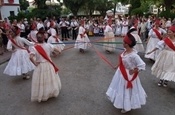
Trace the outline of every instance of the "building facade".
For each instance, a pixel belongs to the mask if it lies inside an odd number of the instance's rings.
[[[0,0],[0,19],[3,20],[4,18],[8,18],[9,16],[13,16],[17,15],[20,10],[20,7],[19,0]]]

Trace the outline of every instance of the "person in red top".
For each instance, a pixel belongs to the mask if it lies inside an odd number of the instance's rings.
[[[129,33],[128,32],[123,41],[123,45],[125,49],[123,53],[120,55],[119,60],[119,65],[116,66],[117,69],[114,75],[106,94],[111,102],[113,103],[114,107],[119,108],[117,109],[122,109],[121,113],[125,113],[131,110],[132,109],[136,109],[141,108],[141,105],[145,105],[146,103],[146,98],[147,96],[142,86],[138,75],[139,71],[144,70],[146,65],[137,53],[137,51],[132,48],[136,45],[136,41],[134,37]]]
[[[174,25],[170,27],[168,31],[168,37],[167,37],[162,40],[158,42],[156,46],[152,51],[148,52],[148,54],[150,54],[159,49],[161,49],[162,50],[156,60],[154,64],[151,69],[152,70],[152,74],[156,76],[156,77],[160,79],[159,83],[158,81],[158,86],[162,86],[167,87],[168,83],[168,81],[174,81],[175,83],[175,58],[174,60],[175,54],[175,25]]]

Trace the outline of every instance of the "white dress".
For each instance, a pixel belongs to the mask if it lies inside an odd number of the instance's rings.
[[[141,84],[140,80],[138,76],[137,77],[134,81],[132,81],[133,88],[127,88],[127,82],[124,78],[119,68],[118,68],[115,73],[108,89],[106,93],[106,94],[111,102],[113,103],[114,107],[118,108],[119,109],[123,109],[127,111],[129,111],[132,109],[142,108],[141,107],[141,105],[145,105],[146,103],[146,98],[147,96]],[[121,57],[122,55],[122,60],[124,65],[126,69],[127,75],[128,73],[128,77],[131,81],[131,79],[133,75],[130,75],[129,72],[130,69],[133,69],[137,67],[140,70],[145,70],[145,64],[135,51],[133,51],[133,52],[124,56],[122,53]]]
[[[116,24],[115,35],[120,36],[121,34],[122,26],[122,22],[118,20],[117,20]]]
[[[79,48],[84,49],[86,49],[92,46],[91,45],[91,44],[89,39],[86,33],[84,32],[86,31],[84,27],[80,26],[79,29],[77,38],[75,43],[74,48],[76,48],[81,49]],[[82,39],[80,34],[84,34],[84,38],[83,36]]]
[[[29,56],[29,52],[28,54],[27,50],[22,49],[18,47],[11,42],[11,40],[9,40],[7,45],[7,49],[9,50],[13,50],[11,49],[15,48],[7,65],[3,73],[8,75],[11,76],[15,76],[24,74],[30,72],[28,71],[32,71],[35,67],[31,61],[30,62]],[[24,38],[22,38],[19,36],[15,37],[14,39],[19,46],[24,47],[24,45],[28,45],[29,46],[34,45],[34,43],[30,42]]]
[[[32,80],[31,97],[31,101],[36,101],[40,102],[42,101],[46,101],[51,97],[56,97],[58,96],[61,89],[61,82],[58,73],[55,73],[55,71],[53,65],[41,56],[34,47],[32,48],[31,49],[31,54],[34,54],[36,58],[36,62],[37,62],[41,63],[37,66],[36,67],[33,73]],[[49,58],[50,56],[50,55],[53,50],[54,46],[50,44],[44,43],[41,46],[46,52],[48,56]]]
[[[123,21],[122,26],[122,28],[121,35],[124,36],[127,34],[128,30],[128,21]]]
[[[150,37],[148,43],[147,42],[146,52],[144,53],[149,53],[147,52],[152,51],[160,40],[157,36],[155,32],[154,32],[152,28],[149,32],[148,36]],[[150,54],[145,54],[145,58],[152,59],[152,60],[156,60],[157,57],[161,51],[160,50],[156,50],[156,51]],[[160,28],[158,30],[160,34],[165,34],[166,32],[164,29]]]
[[[28,37],[31,41],[36,43],[37,41],[36,33],[37,35],[38,31],[36,30],[32,30],[28,36]]]
[[[162,50],[158,57],[157,58],[154,64],[151,69],[152,70],[152,74],[156,76],[158,78],[170,81],[174,81],[175,83],[175,58],[174,60],[175,55],[175,51],[170,48],[170,47],[166,45],[164,41],[163,40],[159,42],[158,43],[156,47]],[[175,45],[175,41],[173,44]]]
[[[134,49],[135,49],[139,52],[144,52],[144,47],[141,39],[139,35],[138,36],[138,31],[134,31],[130,33],[134,36],[134,37],[137,43],[134,47]]]
[[[56,36],[57,34],[56,34],[56,30],[54,28],[51,28],[48,30],[48,33],[50,33],[52,35],[48,38],[47,43],[49,43],[52,44],[56,48],[59,50],[60,53],[64,48],[65,47],[65,44],[59,38],[57,38],[58,42],[56,40],[53,36]],[[54,43],[59,43],[59,44],[54,44]],[[53,43],[53,44],[52,43]]]
[[[112,51],[111,52],[115,51],[116,45],[116,43],[114,42],[116,42],[114,34],[112,27],[111,27],[108,25],[107,25],[104,30],[105,40],[104,39],[105,44],[104,42],[104,47],[103,48],[108,51]]]

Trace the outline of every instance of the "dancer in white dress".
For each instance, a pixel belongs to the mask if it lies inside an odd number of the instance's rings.
[[[134,37],[137,43],[134,47],[134,49],[135,49],[139,52],[144,52],[144,47],[141,39],[139,35],[138,34],[138,33],[137,29],[133,26],[132,26],[129,31],[129,33],[131,33]]]
[[[28,79],[31,77],[27,74],[30,70],[31,72],[35,67],[31,62],[29,59],[29,55],[28,51],[25,46],[26,45],[31,46],[35,44],[33,42],[29,42],[27,39],[20,37],[20,29],[16,26],[15,25],[12,29],[11,34],[12,34],[10,38],[9,39],[7,46],[7,48],[8,50],[13,52],[11,57],[3,73],[11,76],[18,76],[23,75],[23,79]]]
[[[92,46],[91,45],[91,44],[89,39],[86,33],[86,31],[84,27],[84,20],[81,20],[81,24],[79,28],[78,34],[75,44],[74,48],[78,48],[81,53],[84,53],[84,50]]]
[[[28,36],[28,39],[33,42],[36,43],[37,43],[36,33],[37,34],[38,33],[37,28],[37,27],[36,23],[32,23],[31,27],[31,31]]]
[[[47,43],[52,43],[50,44],[55,43],[60,43],[58,44],[53,44],[55,48],[57,48],[59,51],[60,54],[63,49],[64,49],[65,45],[59,38],[57,33],[55,29],[54,28],[54,24],[52,21],[50,24],[50,29],[47,31],[51,36],[48,38]],[[55,55],[57,56],[58,55],[55,51],[54,54]]]
[[[58,73],[58,69],[52,61],[50,56],[51,52],[55,51],[59,52],[59,50],[55,48],[54,48],[52,44],[46,43],[44,41],[44,34],[42,33],[37,33],[37,38],[38,44],[31,48],[30,59],[32,62],[36,67],[33,73],[32,80],[31,97],[31,101],[39,101],[37,102],[46,101],[52,97],[56,97],[58,96],[61,89],[61,82]]]
[[[160,26],[160,22],[158,21],[155,22],[155,27],[149,31],[149,35],[148,33],[149,39],[147,44],[145,58],[147,58],[151,60],[155,61],[160,52],[160,50],[158,50],[150,54],[148,54],[148,51],[151,51],[153,48],[154,50],[154,48],[159,41],[162,40],[162,35],[165,35],[167,32],[163,29],[158,26]]]
[[[156,77],[161,79],[160,80],[158,83],[158,86],[162,86],[167,87],[168,83],[168,81],[174,81],[175,83],[175,58],[174,60],[175,54],[175,26],[171,26],[168,31],[168,36],[170,37],[167,37],[157,43],[156,47],[152,51],[148,52],[150,54],[155,51],[159,49],[161,49],[162,50],[160,54],[157,58],[154,64],[151,69],[152,70],[152,74],[156,76]]]
[[[116,24],[115,35],[117,36],[121,36],[122,25],[122,21],[120,19],[116,19]]]
[[[109,53],[114,52],[116,47],[115,40],[115,36],[113,30],[111,26],[112,24],[112,20],[110,19],[108,19],[107,24],[104,30],[104,35],[105,35],[104,39],[105,37],[104,43],[105,41],[104,46],[104,48],[107,53]]]
[[[126,17],[125,17],[122,23],[122,27],[121,36],[125,36],[127,34],[128,30],[128,21]]]
[[[115,73],[108,89],[106,93],[110,101],[113,103],[114,107],[119,108],[117,109],[122,109],[121,113],[125,113],[133,109],[141,108],[141,105],[145,105],[146,103],[146,98],[147,96],[142,86],[138,75],[139,71],[144,70],[145,70],[145,64],[142,59],[141,59],[137,53],[133,48],[136,44],[135,38],[129,33],[125,36],[123,45],[124,45],[125,50],[120,56],[119,60],[119,65]]]

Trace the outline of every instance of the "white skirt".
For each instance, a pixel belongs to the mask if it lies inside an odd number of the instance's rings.
[[[60,44],[53,44],[53,46],[59,50],[60,53],[63,49],[64,49],[65,45],[59,38],[58,40]]]
[[[135,49],[139,52],[144,52],[144,50],[145,52],[144,47],[139,35],[137,34],[132,34],[137,42],[138,43],[134,46],[134,50]]]
[[[119,36],[120,34],[121,36],[121,27],[116,27],[115,31],[115,35]]]
[[[86,49],[92,46],[91,45],[91,44],[89,39],[87,35],[85,33],[85,37],[81,38],[81,36],[79,35],[78,34],[74,47],[75,48],[81,49],[79,48],[83,49]]]
[[[131,111],[129,110],[134,109],[141,108],[141,105],[145,105],[146,103],[146,98],[147,96],[141,84],[139,77],[138,77],[132,82],[133,88],[131,89],[132,88],[127,89],[127,82],[123,77],[121,73],[120,69],[117,69],[117,70],[114,76],[106,93],[106,94],[111,102],[113,103],[114,107],[118,108],[119,109],[123,109],[127,111]],[[128,70],[126,70],[128,75],[129,79],[131,79],[131,74],[130,76]]]
[[[40,63],[36,68],[33,73],[32,80],[31,98],[31,101],[36,101],[40,102],[42,101],[46,101],[51,97],[56,97],[58,96],[61,89],[61,82],[58,74],[56,74],[53,66],[48,62],[42,62],[44,63]]]
[[[175,83],[175,52],[173,51],[166,50],[162,50],[162,51],[158,57],[157,58],[154,64],[151,69],[152,70],[152,74],[156,76],[158,78],[170,81],[174,81]]]
[[[106,33],[104,42],[107,42],[103,44],[103,47],[104,49],[112,52],[115,51],[116,45],[115,41],[116,43],[115,37],[113,32],[110,32]],[[107,43],[108,41],[109,43],[110,44]]]
[[[145,53],[147,53],[151,51],[155,48],[157,44],[160,40],[157,38],[150,38],[147,44],[146,51]],[[156,60],[156,59],[160,52],[160,50],[157,50],[152,53],[150,54],[145,54],[145,58],[152,59],[152,60]]]
[[[14,76],[21,75],[25,73],[29,73],[27,72],[34,70],[35,67],[34,64],[30,61],[29,57],[29,53],[25,50],[21,49],[17,49],[16,51],[12,53],[11,57],[3,73],[8,75],[10,76]]]

